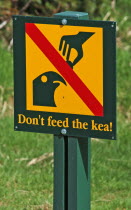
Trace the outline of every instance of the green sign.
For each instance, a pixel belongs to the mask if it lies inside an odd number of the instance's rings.
[[[25,131],[47,133],[58,135],[72,136],[77,137],[89,137],[109,139],[116,139],[116,53],[115,49],[116,45],[115,41],[116,23],[111,21],[104,21],[78,20],[69,18],[67,19],[58,16],[51,18],[39,17],[13,16],[14,30],[14,72],[15,94],[15,120],[14,125],[16,131]]]

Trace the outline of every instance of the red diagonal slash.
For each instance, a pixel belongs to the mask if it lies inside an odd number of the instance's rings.
[[[64,78],[74,90],[83,101],[93,113],[96,116],[103,116],[103,107],[97,99],[86,86],[73,70],[60,55],[57,51],[51,44],[44,35],[36,26],[35,24],[31,23],[26,23],[25,26],[26,32],[29,36],[39,48],[45,55]]]

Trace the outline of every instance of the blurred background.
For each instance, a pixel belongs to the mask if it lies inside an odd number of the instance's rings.
[[[131,64],[131,0],[125,0],[65,0],[0,0],[0,209],[18,210],[27,209],[31,209],[35,210],[39,209],[52,210],[53,194],[53,136],[49,135],[23,132],[14,132],[13,127],[13,51],[12,47],[13,43],[12,34],[12,15],[23,15],[44,16],[49,17],[59,12],[66,11],[80,11],[89,13],[90,19],[99,20],[106,20],[117,21],[117,86],[117,141],[113,141],[97,139],[92,139],[92,191],[91,202],[92,210],[126,210],[131,209],[131,122]]]

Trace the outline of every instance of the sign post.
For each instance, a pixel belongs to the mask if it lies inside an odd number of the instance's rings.
[[[88,138],[62,137],[55,136],[54,147],[54,210],[63,209],[61,210],[72,209],[84,209],[82,210],[90,209],[90,162],[91,158],[90,151],[90,139]]]
[[[71,209],[80,210],[90,210],[90,182],[91,150],[91,142],[90,138],[84,138],[70,137],[64,136],[66,133],[66,129],[63,129],[63,136],[64,137],[55,135],[54,140],[54,210],[73,210]],[[56,18],[57,16],[61,17],[64,24],[68,21],[68,18],[79,19],[88,19],[88,13],[70,12],[65,12],[61,13],[55,14]]]
[[[54,134],[54,210],[90,210],[90,188],[91,148],[90,138],[100,138],[114,140],[116,137],[116,54],[115,43],[116,23],[112,21],[93,21],[88,19],[88,13],[76,12],[66,12],[58,13],[53,17],[50,18],[42,17],[13,16],[13,29],[14,33],[13,37],[14,49],[14,127],[16,131],[24,131]]]

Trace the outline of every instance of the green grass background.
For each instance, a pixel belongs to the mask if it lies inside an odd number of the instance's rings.
[[[27,168],[27,163],[34,158],[39,156],[45,153],[49,153],[53,151],[53,136],[51,135],[22,132],[15,132],[13,129],[13,62],[12,51],[8,51],[2,41],[0,44],[0,209],[16,210],[41,209],[47,210],[52,209],[53,195],[53,168],[52,157],[46,160],[31,166]],[[92,139],[92,164],[91,168],[92,172],[92,196],[91,200],[92,210],[131,210],[131,127],[131,46],[131,36],[130,15],[131,3],[127,0],[118,2],[115,12],[111,10],[107,1],[106,1],[111,15],[110,19],[117,20],[117,137],[117,141],[115,141]],[[106,15],[107,11],[104,12],[103,17]]]

